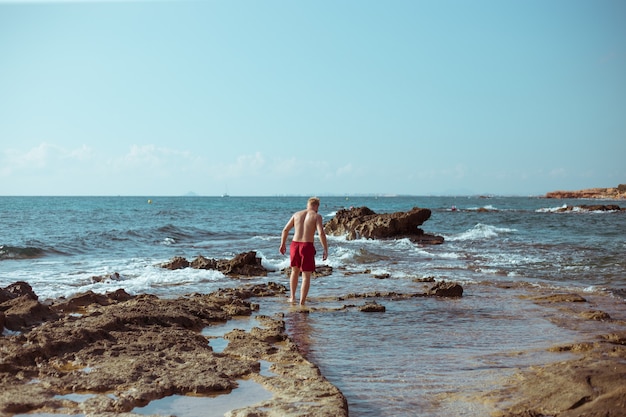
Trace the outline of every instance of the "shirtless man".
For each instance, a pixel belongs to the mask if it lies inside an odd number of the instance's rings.
[[[323,260],[326,260],[328,256],[328,247],[322,221],[322,216],[318,214],[320,200],[316,197],[312,197],[308,200],[306,209],[294,213],[282,231],[280,248],[279,249],[280,253],[284,255],[286,251],[286,241],[291,229],[295,228],[294,236],[290,245],[290,264],[292,268],[290,278],[290,302],[295,303],[295,294],[298,283],[299,276],[301,271],[303,277],[300,298],[300,305],[304,305],[309,291],[311,274],[315,269],[315,256],[316,252],[314,244],[314,238],[316,230],[323,248]]]

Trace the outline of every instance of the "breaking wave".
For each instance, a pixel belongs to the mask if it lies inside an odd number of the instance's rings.
[[[454,235],[446,238],[446,240],[451,241],[483,240],[492,239],[504,234],[514,233],[518,231],[515,229],[496,227],[496,226],[479,223],[472,228],[468,230],[457,235]]]

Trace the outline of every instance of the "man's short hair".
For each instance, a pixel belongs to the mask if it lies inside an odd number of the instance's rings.
[[[320,199],[317,197],[310,197],[308,200],[308,204],[315,206],[319,206],[320,204]]]

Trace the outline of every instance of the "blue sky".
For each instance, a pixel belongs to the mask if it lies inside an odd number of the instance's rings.
[[[321,0],[317,1],[18,1],[0,1],[0,195],[182,195],[192,191],[199,195],[368,194],[456,195],[467,194],[540,195],[552,190],[615,186],[626,181],[626,2],[622,0],[418,1]]]

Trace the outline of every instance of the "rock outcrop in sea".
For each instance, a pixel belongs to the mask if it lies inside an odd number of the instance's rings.
[[[576,206],[570,205],[565,206],[556,210],[556,212],[584,211],[585,212],[613,212],[626,210],[618,205],[614,204],[595,204],[593,205],[580,205]]]
[[[427,234],[419,227],[432,215],[429,209],[416,207],[407,212],[401,212],[378,214],[366,207],[339,210],[333,219],[327,222],[324,227],[326,234],[340,236],[346,235],[348,240],[363,238],[372,239],[396,239],[407,238],[416,243],[433,244],[441,244],[445,239],[441,236]]]
[[[174,270],[190,267],[196,269],[206,269],[217,270],[226,275],[237,277],[267,276],[267,270],[261,265],[261,259],[257,257],[255,251],[249,251],[237,255],[231,259],[210,259],[200,256],[190,262],[185,257],[175,257],[169,261],[159,265],[163,268]]]

